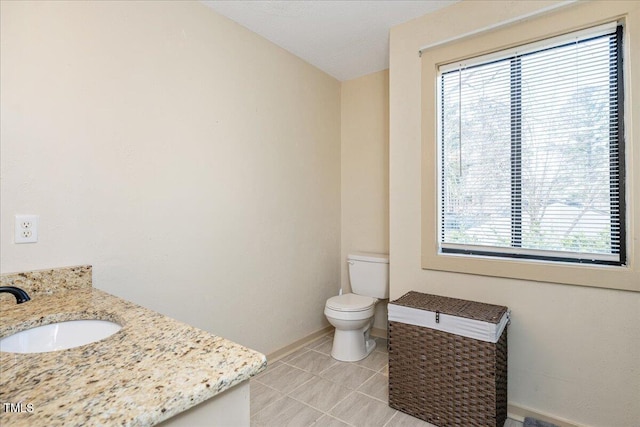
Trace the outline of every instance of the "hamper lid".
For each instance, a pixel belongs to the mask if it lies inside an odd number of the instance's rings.
[[[422,293],[412,291],[398,299],[389,303],[388,308],[388,320],[442,331],[483,341],[495,343],[499,340],[510,319],[510,312],[507,307]]]
[[[411,291],[398,299],[389,303],[414,308],[477,320],[493,323],[498,323],[506,312],[508,311],[508,307],[472,301]]]

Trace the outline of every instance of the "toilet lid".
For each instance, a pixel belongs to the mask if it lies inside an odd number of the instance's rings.
[[[341,295],[332,297],[327,300],[326,307],[336,311],[351,312],[364,311],[369,309],[374,305],[377,300],[375,298],[348,293]]]

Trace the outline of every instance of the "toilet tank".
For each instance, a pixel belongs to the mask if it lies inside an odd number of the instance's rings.
[[[387,254],[369,253],[360,252],[349,254],[347,258],[350,281],[352,292],[356,294],[381,299],[387,299],[389,296],[389,258]]]

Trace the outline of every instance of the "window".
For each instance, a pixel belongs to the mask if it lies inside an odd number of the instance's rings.
[[[635,54],[640,43],[640,11],[639,2],[581,2],[540,15],[421,48],[421,153],[420,206],[421,265],[422,269],[533,281],[587,286],[640,292],[640,175],[636,166],[640,164],[640,123],[640,86],[628,83],[640,81],[640,58]],[[486,77],[475,84],[477,92],[454,91],[463,77],[480,79],[483,73]],[[459,280],[457,276],[442,275],[443,279]],[[487,119],[480,126],[475,118]],[[483,96],[482,104],[473,98]],[[542,82],[531,77],[535,72]],[[442,142],[449,137],[448,148]],[[591,102],[568,102],[573,99]],[[481,156],[490,152],[489,160]],[[568,77],[573,66],[573,78]]]
[[[622,51],[622,26],[614,23],[495,53],[439,66],[437,83],[438,149],[438,250],[444,254],[461,254],[471,257],[493,257],[625,266],[626,260]]]

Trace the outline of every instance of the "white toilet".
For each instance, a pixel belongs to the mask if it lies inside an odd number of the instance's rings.
[[[344,294],[329,298],[326,303],[324,313],[329,321],[335,328],[334,338],[331,356],[337,360],[350,362],[365,359],[375,348],[375,341],[368,336],[374,320],[375,305],[379,299],[387,299],[389,295],[389,259],[387,254],[363,253],[354,253],[347,256],[351,288],[353,293]]]

